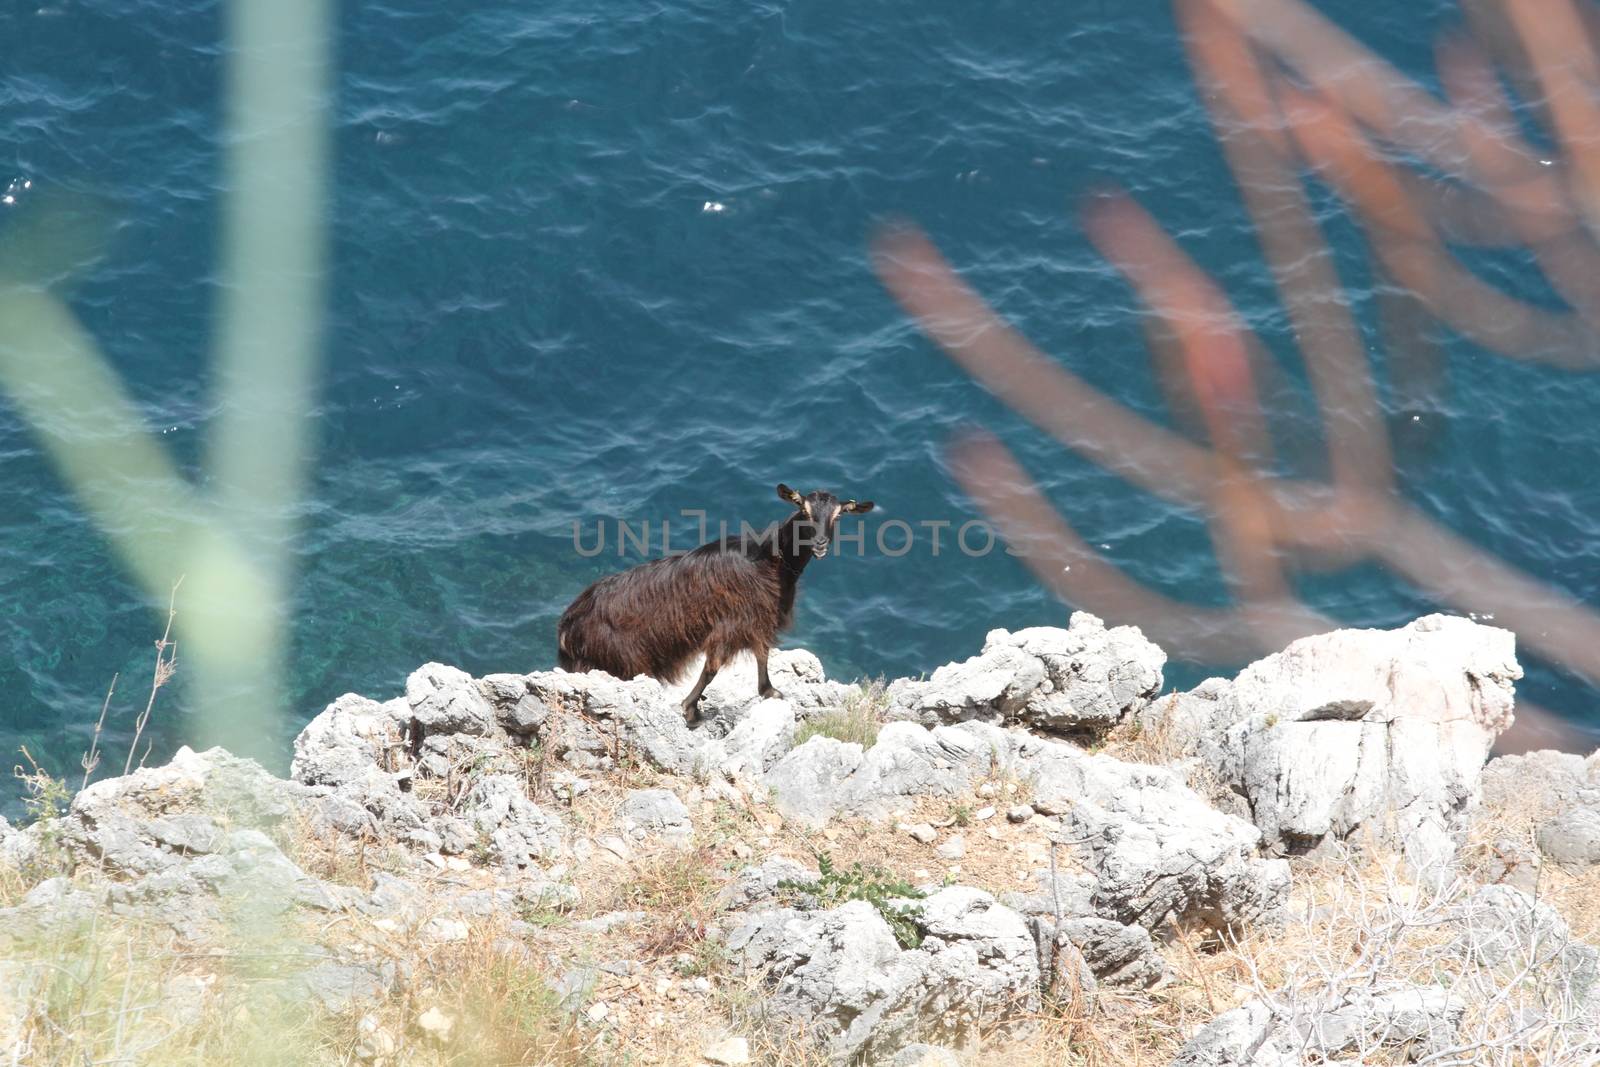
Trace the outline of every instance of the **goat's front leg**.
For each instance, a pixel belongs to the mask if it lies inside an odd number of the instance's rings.
[[[758,695],[762,698],[772,698],[782,696],[770,683],[768,672],[768,658],[771,650],[759,649],[756,653],[756,658],[758,673]]]

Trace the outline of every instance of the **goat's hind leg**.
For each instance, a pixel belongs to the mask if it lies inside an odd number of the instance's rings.
[[[757,665],[758,677],[758,697],[763,698],[778,698],[782,696],[772,685],[769,678],[768,669],[769,649],[759,648],[754,650]]]

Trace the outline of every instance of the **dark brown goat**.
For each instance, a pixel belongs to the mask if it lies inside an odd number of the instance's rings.
[[[698,700],[716,673],[743,650],[753,651],[758,667],[758,689],[761,696],[775,695],[768,676],[767,659],[779,633],[791,625],[798,579],[811,559],[825,556],[840,514],[870,512],[873,501],[840,500],[821,490],[804,496],[780,483],[777,495],[798,509],[773,531],[725,537],[684,554],[654,560],[594,582],[566,609],[558,625],[558,655],[561,668],[572,671],[601,670],[625,680],[644,673],[666,682],[676,682],[697,654],[706,656],[701,676],[681,705],[688,722],[696,721]]]

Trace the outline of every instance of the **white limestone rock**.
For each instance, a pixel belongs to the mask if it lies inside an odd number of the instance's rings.
[[[921,947],[903,950],[878,911],[867,901],[854,901],[822,913],[787,909],[760,913],[730,935],[729,946],[746,969],[763,974],[769,989],[768,1008],[775,1015],[799,1025],[838,1063],[882,1059],[918,1039],[966,1043],[981,1025],[989,1032],[1022,1032],[1039,1005],[1039,970],[1033,940],[1022,917],[979,890],[952,886],[920,901]]]
[[[930,726],[976,719],[993,723],[1017,722],[1048,733],[1103,733],[1128,715],[1142,710],[1160,689],[1166,655],[1131,626],[1106,629],[1100,619],[1083,611],[1073,614],[1069,628],[1034,627],[1012,633],[1000,628],[989,633],[979,656],[938,668],[928,680],[900,680],[890,687],[891,714]]]
[[[1284,651],[1253,664],[1231,682],[1211,680],[1190,693],[1156,703],[1140,718],[1147,729],[1163,730],[1188,753],[1196,756],[1241,798],[1237,812],[1252,815],[1268,849],[1283,854],[1315,852],[1334,843],[1367,841],[1402,848],[1418,867],[1435,865],[1455,853],[1469,811],[1479,802],[1481,772],[1495,737],[1512,722],[1515,680],[1521,677],[1511,632],[1459,618],[1433,614],[1398,630],[1343,630],[1298,640]]]

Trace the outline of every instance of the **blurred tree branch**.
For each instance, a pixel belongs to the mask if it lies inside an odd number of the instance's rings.
[[[1600,685],[1600,617],[1574,598],[1473,546],[1400,498],[1372,371],[1330,251],[1309,207],[1302,176],[1311,171],[1333,187],[1363,225],[1380,277],[1380,320],[1400,394],[1410,400],[1440,381],[1439,353],[1421,334],[1436,320],[1497,354],[1577,371],[1600,367],[1600,113],[1595,11],[1572,0],[1474,0],[1468,13],[1480,41],[1454,34],[1439,43],[1440,74],[1451,99],[1440,102],[1300,0],[1176,0],[1190,60],[1304,359],[1324,429],[1329,477],[1315,482],[1273,475],[1272,439],[1256,383],[1276,370],[1223,292],[1132,198],[1114,189],[1091,196],[1082,210],[1085,231],[1145,302],[1159,380],[1178,421],[1205,444],[1145,420],[1078,379],[1008,326],[917,231],[902,227],[881,233],[874,242],[874,264],[885,285],[929,337],[996,396],[1070,448],[1144,489],[1203,514],[1236,605],[1222,610],[1181,603],[1142,587],[1105,562],[1048,503],[1002,443],[981,431],[955,442],[949,455],[956,475],[1045,585],[1063,599],[1142,628],[1181,659],[1215,663],[1240,661],[1337,625],[1293,597],[1286,569],[1378,561],[1458,611],[1492,615],[1537,654]],[[1570,310],[1553,312],[1511,297],[1477,278],[1449,250],[1464,234],[1469,243],[1527,245]],[[1490,56],[1509,65],[1512,84],[1542,92],[1536,107],[1562,157],[1542,160],[1522,139]],[[1579,743],[1558,718],[1519,702],[1525,734],[1549,743]],[[1430,170],[1415,173],[1395,160],[1410,157]]]

